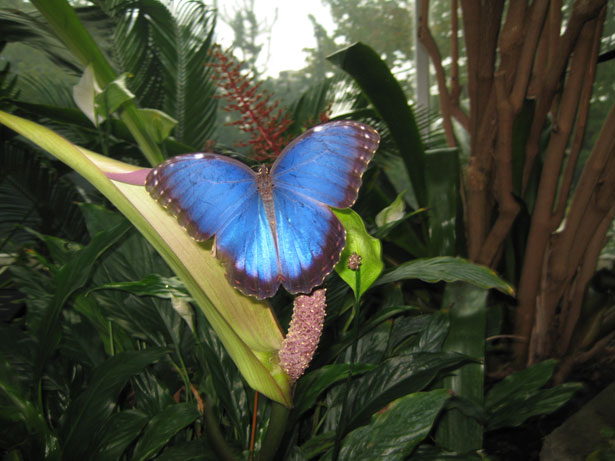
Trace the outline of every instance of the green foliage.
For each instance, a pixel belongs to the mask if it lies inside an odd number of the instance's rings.
[[[219,128],[209,62],[214,16],[202,2],[165,3],[147,0],[138,2],[107,1],[77,11],[67,22],[74,32],[59,40],[40,14],[2,12],[0,18],[8,39],[37,47],[73,77],[85,74],[87,100],[104,116],[94,124],[71,103],[60,104],[67,92],[48,80],[31,83],[44,98],[28,99],[15,94],[13,82],[26,86],[24,78],[1,74],[1,91],[9,110],[44,122],[74,143],[16,116],[1,113],[2,121],[82,173],[109,201],[17,137],[3,143],[0,183],[0,242],[12,260],[1,270],[21,309],[9,312],[0,328],[0,424],[9,429],[0,436],[0,450],[19,459],[169,460],[247,459],[255,388],[278,389],[267,395],[283,404],[261,399],[255,443],[264,459],[476,459],[484,430],[520,425],[530,417],[550,413],[568,401],[578,387],[575,383],[544,389],[554,370],[554,362],[544,362],[495,384],[486,395],[483,391],[486,318],[491,288],[510,296],[514,289],[490,270],[455,256],[463,252],[459,190],[460,161],[457,150],[441,149],[438,138],[422,139],[422,124],[430,124],[430,116],[415,111],[390,69],[400,57],[386,51],[384,60],[369,46],[360,43],[338,52],[331,60],[355,79],[356,86],[329,79],[314,83],[289,106],[294,121],[288,132],[295,135],[318,119],[331,103],[349,102],[344,117],[364,120],[379,129],[383,144],[364,180],[356,211],[335,211],[348,230],[348,244],[336,273],[327,278],[327,318],[319,349],[308,371],[292,389],[276,364],[278,324],[287,325],[292,303],[283,292],[272,300],[273,307],[245,299],[226,284],[208,249],[189,240],[179,225],[147,197],[141,187],[108,182],[99,165],[125,166],[76,146],[74,142],[114,157],[135,156],[136,145],[147,151],[145,137],[162,152],[175,154],[200,149]],[[383,15],[400,28],[395,39],[403,40],[409,15],[387,3]],[[348,252],[362,255],[359,274],[346,268]],[[377,11],[361,3],[353,15]],[[127,219],[110,208],[110,201],[143,233],[137,233]],[[90,36],[95,44],[88,48],[75,39]],[[350,37],[351,29],[340,27],[335,36]],[[369,44],[380,38],[380,28],[374,28]],[[341,15],[345,2],[330,2]],[[56,13],[45,12],[52,26]]]
[[[485,409],[488,421],[487,430],[493,430],[504,427],[519,426],[527,419],[532,416],[552,413],[568,401],[582,386],[578,383],[567,383],[553,388],[541,389],[551,378],[557,362],[553,360],[547,360],[516,373],[510,375],[500,382],[493,386],[485,396]]]

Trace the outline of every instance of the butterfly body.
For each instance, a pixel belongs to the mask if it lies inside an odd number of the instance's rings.
[[[273,296],[281,283],[290,293],[308,293],[332,271],[345,244],[345,230],[329,207],[345,208],[351,206],[356,199],[362,176],[378,145],[379,137],[373,129],[357,122],[339,121],[318,126],[301,135],[284,150],[270,169],[262,165],[256,172],[234,159],[216,154],[186,154],[168,160],[151,171],[146,180],[146,187],[151,195],[174,214],[192,237],[201,242],[215,236],[214,248],[216,255],[224,264],[229,281],[245,294],[263,298]]]

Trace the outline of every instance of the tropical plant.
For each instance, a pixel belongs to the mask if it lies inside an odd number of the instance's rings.
[[[322,311],[322,291],[310,301],[280,293],[268,303],[244,296],[227,283],[223,270],[206,245],[199,244],[143,190],[143,168],[116,160],[141,154],[153,165],[164,155],[201,150],[215,131],[212,71],[225,69],[210,62],[212,16],[200,2],[103,2],[97,7],[72,9],[65,1],[34,2],[42,16],[2,12],[4,24],[29,24],[35,33],[20,35],[23,41],[55,43],[49,53],[70,69],[78,68],[82,74],[73,94],[79,109],[23,100],[7,90],[0,122],[13,131],[3,146],[3,161],[14,166],[2,178],[8,198],[22,188],[31,192],[22,206],[0,210],[10,216],[3,240],[11,258],[6,266],[7,284],[18,291],[22,309],[12,311],[0,334],[0,420],[11,427],[0,439],[3,452],[24,459],[243,459],[258,451],[260,459],[350,459],[476,457],[483,431],[518,425],[532,416],[551,412],[565,403],[579,386],[575,384],[540,390],[553,374],[555,362],[545,362],[500,382],[483,398],[483,369],[487,292],[491,287],[508,296],[513,288],[490,270],[456,257],[464,243],[461,227],[457,150],[438,148],[437,136],[426,151],[412,107],[389,69],[371,48],[359,44],[338,53],[331,59],[356,80],[356,89],[345,91],[352,110],[339,116],[365,120],[379,129],[383,145],[365,179],[355,211],[335,211],[348,231],[347,246],[335,273],[326,280],[327,315],[319,348],[306,374],[282,365],[283,332],[301,322],[300,304],[315,302]],[[300,97],[285,116],[287,133],[295,134],[330,108],[331,83],[324,82]],[[231,100],[267,101],[248,80],[226,81]],[[259,117],[243,121],[259,127],[272,146],[284,138],[277,125]],[[95,189],[76,181],[64,168],[34,149],[32,143],[84,177]],[[238,69],[227,67],[227,77],[243,78]],[[473,387],[453,397],[447,388]],[[465,424],[461,435],[453,433],[456,420]],[[85,205],[58,204],[79,197]],[[279,121],[277,110],[261,110]],[[44,195],[55,188],[65,195]],[[268,398],[259,408],[258,394]],[[48,218],[51,205],[60,211]],[[427,435],[436,430],[436,444]]]

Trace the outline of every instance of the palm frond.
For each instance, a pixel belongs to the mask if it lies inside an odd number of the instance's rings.
[[[42,52],[54,63],[60,67],[65,69],[71,73],[78,74],[81,72],[81,66],[71,53],[68,51],[51,30],[46,22],[38,12],[27,12],[16,10],[0,9],[0,30],[2,30],[2,40],[9,43],[16,42],[30,46]]]
[[[86,234],[85,225],[80,210],[74,203],[82,199],[74,184],[61,177],[48,162],[12,142],[5,142],[0,145],[0,213],[0,245],[13,249],[26,242],[32,241],[32,235],[27,232],[25,228],[32,228],[42,233],[60,236],[75,241],[83,241]]]
[[[153,0],[145,0],[137,3],[129,3],[118,24],[115,37],[116,57],[123,69],[131,72],[130,86],[139,97],[140,105],[161,109],[179,121],[174,133],[175,138],[198,149],[212,136],[215,121],[217,102],[213,97],[215,89],[211,79],[211,69],[206,65],[210,58],[209,53],[212,43],[214,24],[214,13],[200,1],[188,1],[174,2],[168,6]]]

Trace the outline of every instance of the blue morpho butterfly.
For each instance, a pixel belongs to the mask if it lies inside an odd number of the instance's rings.
[[[263,165],[255,172],[247,166],[229,157],[206,153],[187,154],[171,158],[148,173],[145,186],[151,196],[172,212],[196,241],[205,241],[215,235],[214,252],[224,265],[229,282],[244,293],[261,299],[273,296],[281,283],[291,294],[311,292],[333,270],[345,245],[345,229],[329,207],[346,208],[354,204],[361,184],[361,177],[379,145],[379,134],[369,126],[353,121],[333,121],[310,129],[291,142],[283,151],[269,170]]]

